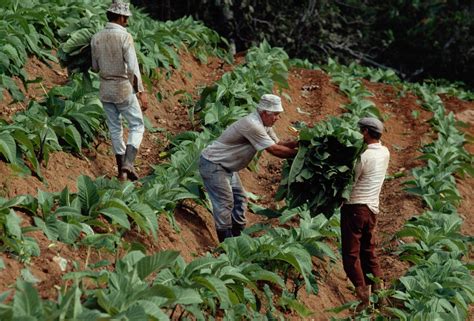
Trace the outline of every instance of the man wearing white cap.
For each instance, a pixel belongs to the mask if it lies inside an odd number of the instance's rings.
[[[371,285],[374,292],[381,289],[382,283],[375,283],[368,277],[368,273],[378,278],[382,277],[375,251],[375,228],[377,215],[379,211],[379,197],[389,163],[390,154],[388,149],[380,143],[380,139],[384,128],[382,122],[376,118],[366,117],[359,120],[358,124],[367,148],[362,154],[360,159],[356,165],[354,185],[349,200],[341,207],[341,238],[343,265],[345,272],[355,287],[357,296],[361,303],[357,308],[358,312],[364,309],[369,305]]]
[[[200,173],[203,179],[205,187],[211,200],[216,228],[219,241],[221,242],[226,238],[240,235],[246,224],[245,212],[247,203],[244,190],[237,172],[247,167],[258,151],[266,150],[273,155],[282,158],[288,158],[296,155],[297,141],[280,142],[271,126],[278,120],[280,114],[283,110],[280,97],[270,94],[265,94],[261,98],[256,111],[232,124],[223,132],[219,138],[202,151],[199,166]]]
[[[92,69],[100,74],[100,99],[104,107],[107,122],[118,169],[118,177],[122,180],[138,180],[134,167],[134,162],[143,137],[144,129],[144,122],[138,99],[144,111],[148,105],[145,94],[132,37],[125,28],[128,24],[128,19],[131,15],[128,3],[114,1],[107,11],[108,22],[103,30],[94,35],[91,42],[92,60]],[[122,116],[127,120],[129,129],[127,146],[123,139]]]

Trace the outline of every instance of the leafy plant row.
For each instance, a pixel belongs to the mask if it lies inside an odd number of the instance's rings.
[[[87,0],[83,1],[75,0],[56,0],[52,1],[40,0],[26,1],[14,0],[4,0],[0,6],[0,13],[3,17],[0,28],[0,100],[4,89],[8,90],[15,102],[24,100],[24,95],[12,77],[18,76],[26,88],[30,81],[24,69],[25,64],[29,55],[34,55],[46,62],[58,60],[53,54],[51,50],[59,48],[58,53],[59,60],[71,71],[81,70],[86,71],[91,62],[90,53],[90,39],[105,23],[105,13],[108,3]],[[139,61],[146,75],[145,79],[149,81],[150,77],[158,77],[156,67],[165,67],[166,71],[173,67],[180,67],[179,59],[176,49],[189,50],[202,61],[206,60],[208,55],[218,55],[222,57],[227,57],[226,53],[217,46],[226,43],[217,33],[190,18],[184,18],[174,21],[160,22],[153,20],[140,11],[132,8],[133,16],[129,30],[134,35]]]
[[[317,293],[318,289],[310,255],[322,255],[320,248],[324,237],[331,236],[333,228],[323,216],[312,219],[307,211],[301,215],[301,227],[289,229],[273,229],[261,237],[253,238],[246,235],[230,239],[221,245],[222,252],[198,258],[186,264],[176,251],[162,251],[151,256],[145,256],[142,252],[132,251],[115,263],[115,269],[96,271],[90,269],[68,273],[64,278],[72,281],[72,286],[62,289],[57,301],[43,301],[33,286],[25,281],[18,280],[11,304],[1,304],[0,315],[4,321],[21,318],[52,319],[80,319],[95,320],[104,319],[205,320],[272,320],[276,317],[283,318],[280,311],[293,310],[306,317],[310,311],[295,299],[295,294],[303,285],[309,293]],[[84,279],[88,279],[95,286],[84,287]],[[287,279],[293,279],[293,287],[287,288]],[[0,297],[2,301],[10,294],[6,291]],[[329,255],[335,256],[327,247],[323,246]]]
[[[50,51],[57,43],[54,30],[58,27],[55,20],[49,14],[48,9],[44,6],[36,6],[32,3],[15,0],[4,0],[0,6],[0,14],[3,18],[0,24],[0,99],[3,99],[3,89],[7,89],[15,101],[20,101],[24,99],[24,95],[11,77],[17,75],[26,86],[28,82],[28,76],[23,68],[26,62],[28,55],[35,55],[41,59],[46,60],[57,61]]]
[[[39,174],[39,159],[47,159],[50,151],[60,149],[68,146],[80,153],[81,137],[86,138],[83,142],[88,142],[97,135],[98,124],[102,123],[99,103],[95,95],[83,93],[83,83],[79,82],[79,76],[72,85],[53,89],[43,104],[31,102],[32,108],[13,117],[17,121],[10,125],[5,123],[3,137],[2,152],[11,163],[23,165],[20,151],[24,151]],[[145,179],[145,185],[140,191],[140,198],[145,200],[156,213],[172,213],[177,203],[183,199],[199,199],[201,182],[197,174],[196,161],[201,150],[226,124],[224,120],[221,125],[210,131],[184,133],[175,138],[170,162],[156,167],[155,174]],[[252,81],[246,81],[248,91],[254,95],[246,100],[250,103],[245,107],[250,108],[251,99],[256,99],[264,92],[268,92],[273,86],[272,81],[265,80],[274,77],[283,80],[287,75],[274,68],[280,58],[287,59],[282,52],[265,45],[249,52],[247,64],[236,69],[229,77],[236,83],[244,84],[244,77],[252,77]],[[88,234],[89,228],[83,229],[87,225],[79,215],[63,215],[61,211],[55,215],[52,205],[48,205],[44,221],[53,222],[59,218],[68,224],[68,231],[75,231],[72,235],[78,235],[80,231]],[[215,92],[228,85],[225,78],[206,91],[206,99],[210,99],[211,90]],[[40,193],[42,202],[53,203],[58,197]],[[59,239],[69,244],[73,243],[77,240],[69,235]],[[117,217],[126,217],[127,210],[118,211],[115,207]],[[143,223],[137,225],[148,231],[156,231],[155,225],[145,228]],[[88,189],[78,182],[78,189],[87,195]],[[74,207],[90,214],[83,206],[75,203]],[[59,203],[59,207],[65,206],[72,207],[70,201]],[[218,99],[229,99],[230,94],[225,92]],[[34,213],[39,206],[32,206],[29,211]],[[5,227],[5,236],[12,235]],[[107,201],[111,196],[103,191]],[[125,199],[127,195],[119,193],[120,198]],[[60,132],[63,133],[62,140],[57,138]],[[81,102],[91,103],[84,107]],[[212,124],[216,125],[219,119],[215,119]],[[54,235],[45,230],[46,235]],[[227,108],[221,112],[226,112],[231,108]],[[76,214],[77,210],[68,210]],[[41,227],[48,226],[40,222]],[[9,213],[9,206],[4,209]],[[98,213],[93,218],[92,222],[98,222],[94,220]],[[40,131],[32,131],[38,127]],[[215,104],[208,103],[212,108]],[[264,55],[268,59],[261,59]],[[74,135],[79,131],[81,135]]]
[[[159,79],[162,75],[156,68],[164,68],[167,72],[172,68],[180,68],[180,61],[177,50],[190,51],[202,62],[206,62],[209,55],[229,59],[233,59],[220,46],[226,46],[226,41],[214,31],[206,27],[201,22],[193,20],[190,16],[173,21],[160,22],[152,19],[141,11],[132,7],[132,17],[130,18],[128,30],[132,35],[134,39],[137,55],[143,74],[143,79],[151,86],[152,79]],[[85,5],[77,5],[88,11],[78,10],[75,14],[75,18],[68,21],[68,25],[60,30],[61,44],[58,52],[58,56],[62,64],[68,67],[69,72],[87,72],[91,65],[91,58],[90,43],[92,36],[102,28],[106,21],[104,14],[108,4],[97,2]]]
[[[266,42],[248,51],[245,63],[236,67],[233,71],[226,74],[212,86],[203,89],[200,100],[190,110],[190,115],[193,120],[195,113],[199,113],[199,121],[202,128],[201,132],[190,131],[179,134],[171,140],[170,158],[168,163],[154,167],[154,174],[145,179],[145,190],[148,198],[153,199],[160,203],[162,207],[171,212],[179,201],[184,198],[191,198],[207,206],[202,200],[206,198],[202,191],[202,183],[197,167],[200,152],[211,140],[215,138],[231,123],[255,109],[257,103],[262,94],[271,92],[275,84],[279,86],[286,86],[287,69],[286,64],[288,57],[281,49],[270,47]]]
[[[186,267],[182,259],[170,260],[170,269],[161,271],[155,267],[149,270],[167,277],[167,282],[145,280],[131,266],[127,267],[127,276],[118,262],[116,272],[107,275],[103,272],[79,272],[75,275],[79,286],[62,293],[57,305],[50,302],[35,304],[38,308],[33,311],[15,310],[16,306],[39,301],[30,285],[19,281],[13,304],[5,307],[5,319],[32,314],[37,316],[48,315],[89,316],[94,319],[106,315],[120,317],[135,315],[153,317],[164,320],[175,315],[173,311],[178,310],[184,320],[188,315],[200,319],[208,319],[220,314],[229,319],[244,317],[262,319],[272,316],[281,314],[278,310],[292,309],[304,315],[308,313],[307,309],[296,301],[296,293],[303,284],[308,291],[318,291],[312,268],[311,255],[336,257],[322,241],[330,232],[324,230],[329,221],[321,217],[311,218],[307,213],[302,227],[290,229],[276,229],[257,239],[244,236],[229,241],[222,246],[228,259],[209,257],[195,260]],[[178,201],[184,198],[198,198],[201,183],[195,177],[196,156],[213,135],[222,130],[224,125],[213,120],[202,133],[192,132],[183,134],[176,138],[169,163],[155,167],[155,175],[144,180],[143,188],[137,189],[130,183],[120,184],[114,180],[99,179],[94,182],[85,176],[78,180],[78,194],[72,194],[65,190],[60,193],[39,192],[37,199],[31,197],[21,200],[21,204],[5,204],[6,209],[20,208],[34,216],[35,223],[51,239],[114,251],[120,246],[127,247],[120,243],[122,233],[130,228],[129,221],[150,234],[157,231],[156,216],[165,211],[171,212]],[[281,81],[286,78],[285,64],[279,62],[288,57],[282,52],[265,44],[249,52],[246,64],[237,68],[228,76],[206,91],[205,99],[201,99],[202,117],[205,123],[206,111],[217,108],[214,100],[226,99],[230,102],[246,99],[245,112],[253,109],[262,93],[272,90],[274,84],[271,77]],[[98,280],[98,289],[82,292],[79,279],[86,276]],[[248,87],[241,91],[252,93],[252,97],[233,97],[229,80]],[[282,294],[276,302],[272,291],[278,288]],[[140,258],[145,261],[164,262],[161,258]],[[293,288],[288,290],[285,280],[293,279]],[[216,115],[228,115],[229,110],[219,110]],[[23,288],[28,288],[29,297],[22,296]],[[89,299],[83,302],[78,299],[84,293]],[[101,229],[107,229],[109,233],[97,233]],[[182,272],[191,269],[195,275]],[[130,256],[143,255],[131,252]],[[159,308],[170,313],[165,314]]]
[[[404,277],[396,283],[393,298],[400,300],[403,307],[389,309],[399,320],[465,320],[468,315],[468,308],[474,298],[474,283],[472,277],[472,267],[464,262],[472,240],[462,235],[460,229],[462,221],[455,210],[461,200],[453,175],[473,175],[473,157],[462,147],[466,143],[464,136],[456,127],[457,123],[452,113],[446,115],[443,104],[438,94],[446,94],[469,99],[469,93],[452,86],[440,88],[432,84],[402,84],[392,72],[362,67],[354,64],[347,66],[340,66],[330,61],[328,67],[332,73],[336,72],[345,80],[347,74],[352,74],[353,79],[360,77],[400,85],[403,90],[414,90],[417,95],[423,99],[423,106],[434,114],[431,124],[438,133],[438,140],[422,147],[424,155],[419,158],[426,160],[427,166],[412,170],[413,180],[407,181],[407,191],[422,197],[429,210],[421,215],[413,217],[397,235],[401,237],[410,237],[415,241],[401,245],[398,253],[402,259],[415,264]],[[344,86],[343,91],[352,92]]]
[[[19,112],[12,117],[12,122],[8,123],[4,120],[0,120],[0,155],[18,171],[24,174],[33,173],[42,179],[41,168],[42,161],[47,164],[51,152],[65,150],[82,154],[82,147],[88,147],[98,135],[102,135],[104,131],[104,121],[102,106],[95,92],[85,91],[81,80],[77,77],[67,85],[53,88],[41,102],[31,101],[25,111]]]
[[[407,90],[411,90],[414,85],[402,81],[394,71],[390,69],[386,69],[366,67],[353,62],[348,65],[342,65],[337,63],[332,59],[328,57],[328,63],[325,67],[327,71],[338,71],[355,78],[363,78],[373,82],[380,82],[400,87],[402,93]],[[425,83],[421,86],[438,95],[443,94],[463,100],[470,101],[474,101],[474,92],[471,91],[464,88],[462,83],[451,83],[441,80],[433,80],[425,82]],[[297,66],[301,66],[305,68],[312,69],[317,67],[305,61],[298,61]]]
[[[393,296],[403,302],[403,310],[391,309],[394,314],[402,320],[420,319],[465,320],[469,318],[469,305],[474,302],[474,281],[472,275],[472,265],[466,263],[472,239],[461,234],[462,220],[455,209],[460,205],[461,198],[457,189],[454,175],[474,175],[474,158],[462,147],[466,142],[464,136],[456,127],[457,123],[452,113],[446,114],[445,109],[436,89],[431,86],[415,85],[411,88],[423,99],[423,106],[433,113],[432,125],[438,134],[438,139],[422,148],[423,154],[420,158],[426,160],[426,166],[412,170],[413,180],[407,181],[407,191],[423,198],[428,210],[419,216],[414,217],[406,223],[403,229],[397,235],[401,237],[411,237],[413,242],[401,245],[399,251],[401,258],[415,264],[400,281]]]
[[[472,302],[473,284],[468,267],[460,261],[467,253],[469,240],[460,234],[460,226],[462,221],[455,211],[461,199],[455,185],[454,173],[472,175],[472,156],[463,149],[465,139],[455,126],[456,122],[452,113],[446,116],[444,107],[437,93],[447,93],[444,88],[440,88],[430,85],[404,85],[416,92],[423,100],[424,107],[433,112],[435,117],[431,121],[438,134],[438,140],[423,147],[424,154],[421,158],[427,160],[427,166],[413,170],[414,179],[407,182],[408,191],[422,197],[430,210],[408,222],[399,235],[412,237],[417,241],[403,245],[400,250],[402,258],[417,264],[401,282],[408,293],[398,290],[394,297],[403,300],[408,308],[408,313],[393,309],[396,315],[404,319],[419,318],[441,318],[448,319],[453,316],[462,321],[467,315],[467,306]],[[454,92],[458,97],[463,98],[464,93]],[[420,296],[421,289],[430,289]]]

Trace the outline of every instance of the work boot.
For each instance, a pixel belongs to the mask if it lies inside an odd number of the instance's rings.
[[[235,237],[240,236],[245,228],[245,224],[239,224],[233,221],[232,226],[232,235]]]
[[[377,298],[378,300],[375,305],[378,308],[382,307],[387,305],[387,301],[385,297],[381,296],[380,291],[382,291],[385,289],[384,284],[384,283],[382,280],[378,283],[374,284],[371,286],[372,292],[373,293],[377,295]]]
[[[138,176],[134,168],[134,162],[138,151],[135,147],[131,145],[127,145],[126,148],[125,159],[122,166],[122,177],[126,174],[126,179],[133,181],[137,180]]]
[[[121,154],[116,154],[115,157],[117,165],[118,172],[117,177],[118,178],[120,179],[121,178],[122,170],[123,163],[125,159],[125,155],[124,154],[120,155]]]
[[[360,312],[364,310],[369,306],[370,294],[370,287],[368,286],[357,286],[359,287],[355,287],[355,290],[357,298],[361,301],[357,307],[356,308],[356,312]]]
[[[232,230],[230,229],[216,229],[217,234],[219,242],[221,243],[227,238],[233,237]]]

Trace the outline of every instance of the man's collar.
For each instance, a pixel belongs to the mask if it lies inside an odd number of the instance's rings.
[[[116,23],[112,22],[107,22],[106,26],[104,27],[107,29],[119,29],[125,31],[126,31],[126,28]]]
[[[256,111],[253,113],[257,115],[256,116],[260,123],[265,127],[268,127],[263,124],[263,121],[258,111]]]
[[[373,143],[369,144],[368,143],[367,148],[376,149],[382,147],[382,145],[380,141],[376,143]]]

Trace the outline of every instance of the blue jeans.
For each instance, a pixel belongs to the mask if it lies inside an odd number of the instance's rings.
[[[102,102],[106,116],[106,119],[110,134],[114,154],[119,155],[125,154],[126,146],[123,139],[122,116],[124,117],[128,124],[128,128],[129,128],[127,145],[131,145],[137,149],[139,149],[143,136],[144,130],[144,123],[141,109],[137,98],[135,94],[131,94],[123,103],[118,103]]]
[[[212,204],[212,211],[215,222],[216,229],[220,230],[231,229],[233,220],[237,224],[242,225],[246,225],[245,211],[247,207],[247,200],[238,173],[229,171],[220,165],[209,161],[201,156],[199,163],[199,170]]]

